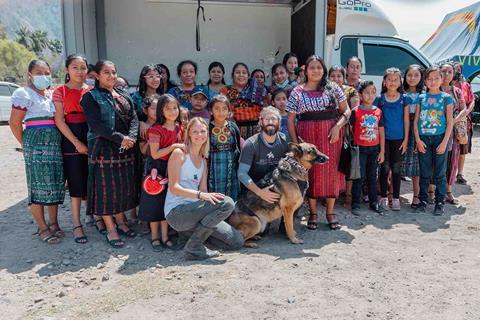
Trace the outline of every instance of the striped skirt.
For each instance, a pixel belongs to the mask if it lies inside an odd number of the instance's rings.
[[[234,151],[221,151],[219,152],[211,153],[208,160],[209,162],[208,170],[209,168],[208,179],[208,192],[216,192],[224,194],[230,197],[235,201],[237,200],[240,190],[240,186],[237,174],[238,166],[238,157]]]
[[[28,191],[28,204],[51,205],[57,205],[63,203],[65,195],[65,186],[61,145],[62,136],[56,127],[46,128],[27,128],[23,132],[23,149]]]
[[[454,136],[450,141],[449,143],[451,143],[451,147],[446,150],[449,150],[447,154],[447,166],[446,170],[447,184],[452,186],[454,182],[456,177],[458,166],[458,157],[460,153],[460,146],[457,140]]]
[[[402,176],[408,177],[412,177],[419,176],[420,172],[418,154],[415,149],[416,147],[415,138],[413,130],[413,123],[411,123],[410,128],[410,132],[408,145],[406,153],[403,157],[402,166]]]
[[[302,138],[304,142],[315,144],[319,151],[323,153],[329,157],[329,161],[324,164],[315,164],[309,171],[309,187],[307,191],[307,196],[311,198],[338,198],[340,192],[345,191],[345,176],[338,171],[338,166],[340,157],[342,142],[342,129],[339,139],[336,143],[332,144],[329,141],[328,135],[332,127],[336,124],[337,120],[324,120],[320,121],[299,121],[297,125],[297,135]]]
[[[260,130],[258,123],[258,121],[251,121],[247,122],[238,122],[236,123],[240,131],[240,134],[243,139],[246,140],[250,137],[258,133]]]
[[[119,149],[120,145],[102,138],[97,138],[89,142],[89,157],[88,161],[89,171],[87,187],[87,214],[102,215],[112,215],[126,211],[134,208],[138,205],[139,185],[137,177],[138,167],[136,161],[136,148],[129,149],[120,154]]]

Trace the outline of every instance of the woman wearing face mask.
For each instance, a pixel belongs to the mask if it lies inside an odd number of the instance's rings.
[[[17,141],[22,145],[25,163],[28,191],[28,203],[38,227],[39,238],[49,244],[58,244],[65,235],[58,225],[58,205],[63,203],[65,195],[63,165],[61,143],[62,137],[55,124],[54,116],[55,112],[55,107],[51,99],[51,93],[49,89],[52,82],[50,65],[41,60],[32,60],[28,67],[28,81],[27,86],[17,89],[11,97],[12,105],[10,120],[10,128]],[[45,221],[44,212],[45,205],[48,209],[49,223]],[[25,131],[21,124],[25,121]]]

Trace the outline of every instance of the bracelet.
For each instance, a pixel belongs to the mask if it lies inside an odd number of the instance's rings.
[[[201,191],[198,191],[197,193],[197,197],[200,201],[201,200],[200,195],[201,197]]]

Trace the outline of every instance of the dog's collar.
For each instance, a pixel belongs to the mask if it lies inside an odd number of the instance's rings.
[[[285,158],[286,162],[290,164],[292,166],[298,168],[301,174],[302,178],[305,178],[303,179],[308,180],[308,170],[298,161],[294,158],[290,156],[287,155]]]

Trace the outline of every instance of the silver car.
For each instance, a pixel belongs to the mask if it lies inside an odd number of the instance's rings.
[[[15,90],[20,87],[16,84],[7,82],[0,82],[0,122],[8,122],[10,117],[11,105],[11,96]]]

